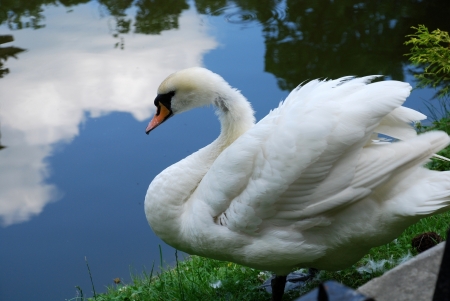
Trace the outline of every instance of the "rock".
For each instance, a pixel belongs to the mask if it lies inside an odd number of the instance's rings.
[[[379,277],[373,279],[358,289],[358,291],[367,296],[373,297],[377,301],[409,301],[413,300],[418,301],[428,301],[432,300],[438,273],[442,259],[445,246],[445,241],[436,246],[418,255],[405,263],[398,266]]]

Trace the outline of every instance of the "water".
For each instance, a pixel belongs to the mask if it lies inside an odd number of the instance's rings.
[[[384,74],[389,78],[413,82],[404,53],[409,51],[403,44],[405,35],[413,32],[409,27],[424,23],[432,29],[450,30],[447,18],[450,8],[448,1],[380,1],[312,2],[290,1],[145,1],[42,1],[2,4],[0,8],[0,35],[12,35],[14,40],[1,45],[0,112],[1,145],[6,146],[0,152],[0,300],[65,300],[76,296],[75,286],[79,285],[87,295],[92,295],[85,257],[89,263],[97,292],[102,292],[117,276],[129,282],[130,274],[159,263],[159,244],[166,262],[174,262],[174,250],[159,240],[148,227],[143,210],[143,201],[148,184],[161,170],[212,141],[219,133],[219,124],[210,107],[178,115],[146,137],[144,130],[154,111],[153,102],[158,84],[170,73],[186,67],[202,65],[220,74],[252,101],[258,119],[262,118],[300,82],[311,78],[350,75]],[[432,98],[433,90],[415,90],[407,102],[408,106],[427,112],[423,101]]]

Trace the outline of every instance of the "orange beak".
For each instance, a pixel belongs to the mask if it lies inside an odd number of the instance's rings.
[[[159,106],[158,111],[150,122],[146,129],[146,134],[147,134],[165,121],[174,114],[161,103],[159,103]]]

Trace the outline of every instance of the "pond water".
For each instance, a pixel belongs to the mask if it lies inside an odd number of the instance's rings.
[[[389,78],[407,81],[414,85],[406,57],[405,36],[414,32],[409,27],[424,23],[431,29],[449,30],[450,1],[379,1],[207,0],[120,0],[114,1],[64,0],[37,0],[33,1],[7,1],[0,6],[0,145],[0,177],[0,300],[65,300],[76,296],[75,286],[80,286],[87,295],[92,296],[85,258],[89,261],[96,292],[102,292],[117,277],[129,282],[130,275],[159,264],[159,244],[165,261],[171,263],[174,259],[174,249],[166,245],[153,234],[145,219],[143,201],[149,182],[163,169],[212,141],[219,133],[219,124],[211,108],[200,109],[180,115],[146,137],[144,130],[154,111],[153,101],[158,84],[170,73],[190,66],[204,66],[220,74],[251,101],[260,120],[301,81],[321,77],[335,78],[346,75],[384,74]],[[433,98],[433,90],[414,90],[406,105],[426,113],[424,101]]]

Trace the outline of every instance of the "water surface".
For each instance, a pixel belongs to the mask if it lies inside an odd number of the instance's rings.
[[[302,81],[320,77],[334,78],[346,75],[384,74],[388,78],[413,82],[405,53],[404,36],[413,32],[409,27],[424,23],[431,29],[449,30],[450,3],[446,1],[220,1],[149,0],[127,1],[42,1],[7,2],[0,7],[0,92],[0,145],[7,147],[0,149],[0,300],[65,300],[76,296],[75,286],[79,285],[87,295],[92,295],[84,257],[88,259],[97,292],[102,292],[117,276],[129,282],[130,271],[139,273],[144,267],[151,268],[153,262],[159,263],[159,244],[168,263],[173,262],[174,250],[159,240],[148,226],[143,210],[143,201],[148,184],[161,170],[212,141],[219,133],[219,124],[210,107],[178,115],[146,137],[144,130],[154,111],[153,102],[158,84],[170,73],[190,66],[204,66],[220,74],[251,100],[259,120]],[[427,112],[423,101],[432,98],[434,91],[415,89],[407,102],[408,106]]]

